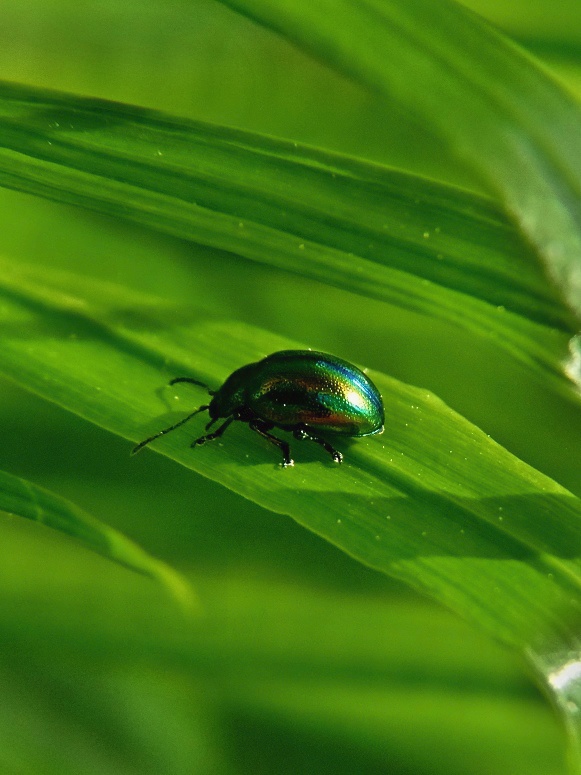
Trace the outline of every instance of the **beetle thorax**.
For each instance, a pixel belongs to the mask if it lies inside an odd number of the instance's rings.
[[[228,417],[241,408],[246,406],[247,402],[247,388],[249,378],[255,368],[255,364],[250,364],[237,370],[230,375],[213,397],[209,405],[209,414],[212,419],[222,418]]]

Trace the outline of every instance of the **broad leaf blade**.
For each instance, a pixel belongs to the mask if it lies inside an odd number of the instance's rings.
[[[347,461],[339,468],[303,443],[297,452],[295,469],[281,469],[271,447],[242,426],[232,428],[222,442],[192,450],[187,442],[201,433],[201,427],[184,428],[156,442],[156,449],[276,513],[285,513],[371,567],[407,581],[526,654],[540,667],[548,652],[570,656],[578,646],[581,522],[581,501],[549,478],[525,465],[429,393],[376,373],[372,374],[386,404],[386,434],[342,444]],[[3,335],[0,341],[0,362],[3,372],[33,391],[135,442],[171,423],[204,401],[203,389],[162,391],[169,377],[187,373],[217,387],[234,368],[275,350],[302,345],[241,324],[224,324],[199,316],[188,325],[184,313],[168,316],[167,305],[120,288],[43,270],[23,273],[15,270],[0,292],[0,309]],[[562,697],[565,713],[573,696],[551,686]],[[179,414],[172,409],[172,397],[181,399]]]
[[[426,391],[374,374],[386,405],[386,434],[345,443],[346,464],[335,467],[304,443],[297,451],[297,467],[283,471],[273,450],[240,425],[219,443],[191,451],[187,440],[200,434],[197,426],[171,434],[156,443],[157,448],[195,470],[274,511],[290,515],[367,564],[401,578],[429,592],[468,617],[475,618],[501,638],[521,645],[532,637],[544,638],[547,629],[567,628],[565,613],[572,605],[571,592],[577,593],[580,579],[576,549],[581,538],[581,502],[550,479],[522,463]],[[0,341],[2,370],[21,384],[108,429],[137,441],[180,417],[172,408],[172,396],[178,397],[184,414],[205,400],[204,390],[183,386],[162,392],[169,376],[188,373],[217,387],[233,369],[274,350],[301,345],[240,324],[224,325],[201,317],[187,325],[181,320],[171,328],[162,304],[125,291],[122,311],[118,307],[120,292],[110,287],[40,270],[35,295],[30,273],[23,281],[20,295],[15,293],[16,271],[10,292],[2,293],[4,335]]]

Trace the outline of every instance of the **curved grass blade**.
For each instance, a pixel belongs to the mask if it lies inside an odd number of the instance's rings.
[[[567,390],[560,362],[574,328],[572,320],[553,295],[524,245],[489,200],[372,165],[290,143],[199,123],[181,122],[154,113],[98,101],[60,96],[42,91],[2,85],[0,95],[0,184],[119,216],[260,262],[452,323],[502,347],[544,381],[548,376],[558,390]]]
[[[110,560],[137,572],[150,577],[161,583],[184,608],[189,611],[193,610],[194,598],[191,588],[186,580],[170,567],[149,555],[137,545],[119,532],[95,519],[67,500],[47,490],[6,472],[0,470],[0,510],[12,515],[19,516],[44,525],[67,535],[81,542],[85,547]]]
[[[345,462],[341,468],[321,458],[320,451],[301,444],[296,452],[296,467],[282,470],[268,445],[242,425],[232,428],[222,442],[192,450],[189,445],[197,430],[185,428],[155,442],[155,449],[274,512],[286,514],[367,565],[408,582],[529,656],[554,653],[578,654],[581,605],[581,501],[552,480],[524,464],[428,392],[379,374],[373,374],[386,406],[386,431],[382,436],[342,442]],[[127,290],[43,269],[26,272],[14,270],[10,284],[0,282],[0,369],[19,383],[75,413],[136,442],[195,408],[205,392],[189,386],[163,390],[170,377],[186,374],[216,386],[235,368],[279,349],[302,345],[249,326],[167,313],[167,305]]]
[[[476,169],[514,217],[524,235],[534,244],[571,308],[581,315],[581,164],[581,110],[578,104],[519,48],[475,15],[454,2],[421,0],[309,0],[221,0],[225,4],[280,33],[310,53],[377,90],[388,100],[397,100],[447,141],[451,150]]]

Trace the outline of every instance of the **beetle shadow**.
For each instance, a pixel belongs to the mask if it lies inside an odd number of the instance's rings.
[[[432,490],[394,468],[370,471],[369,458],[363,458],[356,448],[364,439],[340,436],[337,446],[350,466],[355,467],[361,462],[377,495],[361,497],[359,484],[335,476],[331,481],[331,489],[321,489],[321,482],[315,481],[311,488],[305,478],[301,482],[308,510],[323,514],[328,527],[320,532],[328,537],[341,535],[344,530],[336,528],[354,515],[354,522],[362,517],[373,544],[378,546],[377,536],[395,539],[398,548],[393,560],[411,559],[420,556],[475,557],[506,560],[521,560],[544,567],[543,554],[569,559],[581,559],[581,515],[578,498],[567,492],[513,494],[470,498],[458,496],[451,492]],[[263,465],[270,460],[274,467],[279,467],[278,449],[240,423],[234,423],[222,440],[221,454],[228,454],[237,464],[249,466]],[[295,440],[291,433],[275,429],[275,433],[289,442],[296,469],[316,463],[326,464],[341,474],[342,468],[318,445],[307,440]],[[279,496],[283,505],[289,486],[296,493],[295,480],[280,478]],[[440,553],[429,540],[437,525],[438,543],[444,547]],[[579,582],[572,575],[571,582],[578,596]],[[398,494],[385,497],[380,492],[387,489]],[[243,445],[247,454],[240,456],[236,453]],[[338,439],[327,433],[326,437],[332,444]],[[225,450],[229,439],[234,443],[231,451]],[[272,479],[268,488],[272,493]]]

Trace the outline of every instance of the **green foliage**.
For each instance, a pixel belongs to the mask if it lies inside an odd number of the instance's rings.
[[[168,566],[151,558],[142,550],[120,533],[92,518],[64,499],[5,472],[0,472],[0,509],[8,514],[29,519],[61,532],[74,538],[91,550],[138,572],[158,580],[167,585],[169,591],[182,603],[186,604],[188,610],[192,604],[192,596],[187,583]]]
[[[560,297],[579,309],[578,107],[533,60],[461,7],[438,1],[238,0],[227,3],[278,32],[326,64],[318,64],[280,37],[209,0],[117,4],[6,2],[0,72],[0,177],[2,204],[0,292],[3,452],[0,477],[0,667],[4,680],[0,764],[6,773],[338,773],[564,773],[562,732],[523,670],[554,698],[568,732],[571,769],[577,772],[581,511],[578,325]],[[294,444],[295,468],[278,468],[270,447],[242,425],[230,428],[220,442],[191,450],[199,418],[130,460],[131,444],[175,421],[205,400],[203,389],[166,383],[186,374],[216,386],[236,367],[288,346],[327,350],[368,368],[385,399],[386,433],[341,444],[346,462],[336,467],[313,445]],[[519,18],[497,18],[539,51],[549,51],[575,89],[578,46],[571,23],[533,26],[550,11],[540,3],[519,33]],[[411,587],[479,627],[481,634],[409,591]],[[188,587],[176,569],[195,587],[200,610],[184,610]],[[537,254],[560,286],[549,287]],[[168,584],[180,606],[154,580]]]

